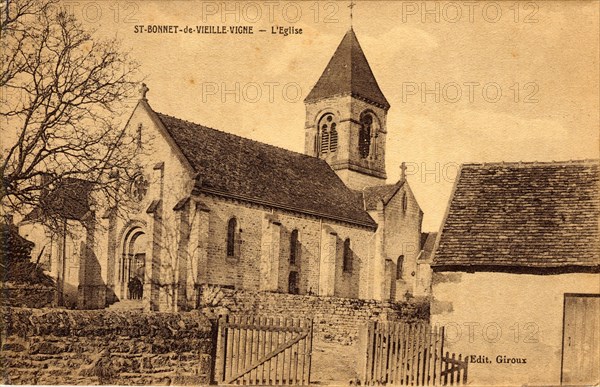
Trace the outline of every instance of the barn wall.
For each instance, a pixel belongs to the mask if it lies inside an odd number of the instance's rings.
[[[431,318],[433,324],[446,326],[446,350],[470,356],[469,382],[479,385],[496,385],[500,382],[510,385],[534,384],[555,385],[560,384],[563,319],[563,302],[565,293],[600,293],[600,274],[576,274],[539,275],[479,272],[474,273],[456,272],[435,272],[433,276]],[[516,363],[499,363],[496,358],[526,359]]]

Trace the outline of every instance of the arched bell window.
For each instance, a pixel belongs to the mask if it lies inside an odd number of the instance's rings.
[[[326,113],[320,118],[318,128],[320,136],[319,151],[320,154],[326,154],[330,152],[336,152],[338,147],[338,139],[337,124],[335,117],[332,113]]]
[[[361,158],[367,158],[370,156],[376,156],[376,139],[378,135],[378,123],[377,119],[373,113],[368,111],[362,113],[360,119],[359,142],[358,146],[359,148],[359,153]]]

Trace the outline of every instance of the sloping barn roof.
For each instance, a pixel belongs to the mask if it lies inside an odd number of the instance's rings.
[[[599,164],[598,159],[572,162],[524,163],[467,164],[462,167],[435,252],[433,266],[488,267],[519,267],[538,268],[591,267],[597,270],[600,266],[600,246],[599,229],[600,207],[599,184]]]

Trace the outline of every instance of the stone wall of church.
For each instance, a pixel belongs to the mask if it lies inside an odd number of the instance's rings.
[[[57,280],[61,301],[64,306],[73,308],[79,306],[81,284],[85,283],[86,273],[82,271],[81,261],[87,252],[87,236],[86,229],[81,222],[69,219],[66,223],[66,233],[62,235],[56,234],[52,235],[41,223],[29,222],[22,222],[19,226],[19,234],[33,242],[35,246],[32,252],[32,260],[37,260],[39,255],[41,266],[53,277]],[[91,271],[86,275],[91,276]]]
[[[265,280],[265,273],[261,273],[261,262],[264,258],[264,248],[273,249],[277,266],[267,275],[274,276],[275,285],[268,289],[288,293],[289,277],[291,271],[297,271],[299,276],[298,289],[300,294],[318,294],[323,291],[322,276],[331,276],[334,291],[331,295],[356,298],[368,298],[368,265],[372,257],[374,231],[368,229],[326,221],[313,217],[303,216],[275,209],[269,209],[259,206],[212,196],[203,196],[200,200],[209,208],[209,216],[207,274],[202,283],[217,285],[238,289],[257,290],[264,289],[261,285],[261,279]],[[227,223],[232,217],[236,218],[240,243],[239,254],[234,258],[226,256]],[[352,272],[343,272],[343,242],[350,237],[353,262]],[[290,265],[290,238],[293,230],[298,230],[299,250],[295,265]],[[270,223],[276,222],[278,240],[264,238],[269,231],[265,229],[265,220],[267,216]],[[323,228],[330,231],[336,247],[324,252]],[[324,260],[331,264],[326,267]]]
[[[305,153],[325,159],[349,188],[359,190],[367,186],[385,184],[386,110],[348,95],[326,98],[306,104],[305,141]],[[335,115],[337,123],[338,141],[338,151],[317,155],[315,151],[315,140],[319,142],[317,126],[320,119],[325,113],[331,113]],[[377,128],[377,134],[374,138],[373,148],[376,156],[364,158],[359,155],[359,135],[361,114],[367,111],[375,115],[374,128]],[[371,172],[372,176],[355,172],[348,169],[350,165],[364,169]]]
[[[335,172],[341,180],[351,189],[356,190],[362,190],[366,187],[368,187],[387,184],[385,179],[373,176],[347,169],[340,169]]]
[[[168,137],[162,131],[160,124],[146,106],[146,102],[140,102],[130,117],[126,130],[133,135],[139,135],[141,146],[138,158],[139,169],[131,172],[135,175],[141,175],[147,184],[145,192],[140,198],[130,195],[119,204],[118,215],[104,214],[97,214],[103,226],[96,229],[97,247],[96,251],[100,265],[101,277],[107,289],[106,300],[110,303],[127,298],[128,288],[124,273],[123,259],[127,256],[128,235],[134,228],[139,228],[145,237],[145,247],[144,296],[147,310],[172,310],[175,301],[174,290],[178,274],[179,245],[180,231],[178,214],[172,209],[182,200],[189,196],[195,180],[186,160]],[[130,192],[135,180],[124,176],[118,183]]]
[[[239,291],[212,287],[203,287],[202,307],[205,313],[215,316],[222,314],[251,314],[257,316],[272,316],[308,318],[313,319],[315,337],[320,340],[348,344],[354,344],[357,340],[360,327],[370,320],[385,321],[402,321],[409,322],[426,321],[429,317],[429,304],[420,300],[408,302],[394,303],[336,297],[322,297],[264,292]]]
[[[421,248],[420,243],[422,217],[423,215],[417,201],[406,183],[390,201],[385,208],[385,255],[387,260],[392,260],[386,276],[390,282],[390,295],[392,300],[403,300],[406,293],[414,294],[416,286],[417,266],[416,261]],[[403,255],[404,260],[400,279],[396,279],[398,258]],[[403,201],[403,195],[406,195],[406,210],[404,210]]]
[[[105,311],[73,311],[49,309],[1,308],[2,326],[0,362],[3,366],[0,374],[2,384],[93,385],[182,385],[186,384],[203,385],[208,384],[211,370],[210,357],[212,346],[211,323],[199,313],[186,313],[172,314]]]

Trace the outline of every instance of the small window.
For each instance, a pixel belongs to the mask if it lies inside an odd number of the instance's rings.
[[[352,264],[353,264],[352,260],[353,260],[351,247],[349,238],[348,238],[344,241],[343,254],[343,272],[351,272],[352,270]]]
[[[295,265],[297,264],[298,252],[298,230],[294,230],[291,232],[290,241],[290,254],[289,261],[290,265]]]
[[[236,248],[236,236],[237,222],[236,218],[231,218],[228,223],[227,230],[227,256],[229,257],[233,257],[235,256]]]
[[[288,284],[288,292],[291,294],[299,294],[299,276],[297,271],[292,271],[289,273]]]
[[[404,255],[400,255],[398,258],[397,262],[396,273],[396,279],[402,279],[403,269],[404,259]]]
[[[142,131],[143,127],[142,123],[139,123],[137,129],[137,136],[136,140],[137,144],[137,147],[140,148],[142,147]]]
[[[403,212],[405,212],[407,211],[408,201],[407,197],[406,192],[404,192],[402,198],[402,204]]]

